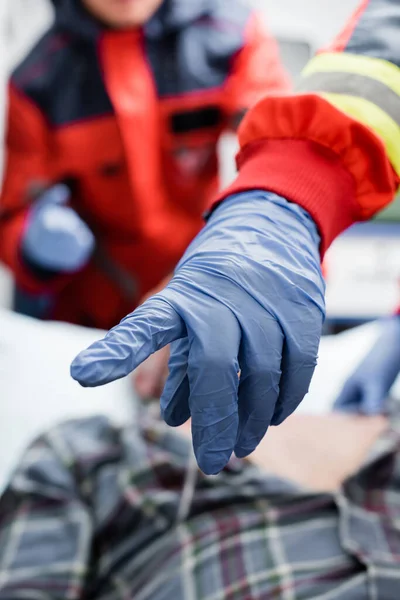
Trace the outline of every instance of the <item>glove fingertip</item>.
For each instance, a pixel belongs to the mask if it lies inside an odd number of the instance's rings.
[[[237,458],[242,459],[252,454],[255,448],[249,449],[248,449],[241,447],[235,447],[235,449],[234,451]]]
[[[76,381],[83,387],[91,387],[94,385],[91,377],[88,377],[87,369],[84,366],[72,363],[70,367],[70,374],[72,378]]]
[[[102,374],[103,374],[98,362],[94,360],[91,354],[90,349],[86,349],[77,355],[70,365],[70,375],[75,380],[83,387],[94,387],[102,383]]]
[[[222,471],[229,461],[232,453],[218,453],[207,450],[197,450],[197,452],[195,448],[195,453],[197,461],[199,467],[205,475],[217,475]]]
[[[169,426],[174,428],[179,427],[188,421],[190,417],[190,413],[184,410],[180,410],[175,406],[172,410],[169,406],[165,408],[161,408],[161,417],[165,423]]]

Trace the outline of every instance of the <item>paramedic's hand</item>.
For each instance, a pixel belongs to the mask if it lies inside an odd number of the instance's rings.
[[[191,417],[193,444],[199,466],[207,474],[217,474],[227,463],[233,451],[239,458],[250,454],[264,436],[270,424],[277,425],[293,412],[306,394],[315,365],[324,313],[324,285],[320,270],[319,239],[315,224],[304,210],[271,193],[254,191],[230,197],[214,211],[207,224],[189,247],[178,266],[173,278],[163,291],[153,296],[108,333],[104,339],[95,343],[77,357],[71,367],[71,376],[85,386],[98,386],[125,376],[154,352],[171,342],[170,372],[161,400],[162,416],[169,425],[179,426]]]
[[[30,262],[42,268],[63,273],[72,273],[84,267],[89,260],[94,247],[94,235],[73,209],[65,205],[69,199],[69,189],[62,184],[54,186],[45,192],[34,204],[28,217],[27,226],[22,241],[22,254]]]
[[[377,341],[370,351],[347,381],[335,403],[334,408],[341,411],[361,413],[371,415],[385,412],[385,402],[391,387],[400,371],[400,316],[394,316],[382,322],[382,331]]]

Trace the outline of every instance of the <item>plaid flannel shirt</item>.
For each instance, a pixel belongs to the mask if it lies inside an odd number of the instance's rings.
[[[27,451],[0,502],[0,600],[96,599],[101,600],[232,600],[297,599],[396,600],[400,599],[400,428],[396,424],[380,439],[363,468],[348,480],[338,493],[312,493],[262,472],[246,462],[234,461],[217,477],[208,477],[196,472],[194,492],[187,503],[187,515],[179,519],[179,511],[187,492],[188,458],[191,452],[190,442],[159,422],[146,416],[137,426],[118,429],[104,417],[64,423],[36,441]]]

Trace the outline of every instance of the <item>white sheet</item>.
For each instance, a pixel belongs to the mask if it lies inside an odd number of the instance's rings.
[[[117,423],[123,423],[132,418],[134,402],[131,382],[128,378],[100,388],[92,389],[84,389],[69,377],[69,368],[70,362],[78,352],[103,335],[102,331],[85,329],[60,323],[43,323],[0,309],[0,489],[21,453],[33,438],[58,422],[69,418],[82,417],[94,414],[107,414]]]

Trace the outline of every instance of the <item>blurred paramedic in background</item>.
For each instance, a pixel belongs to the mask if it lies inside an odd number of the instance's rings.
[[[187,246],[202,227],[202,213],[218,186],[217,142],[223,131],[235,129],[246,110],[265,94],[282,92],[289,88],[289,79],[280,62],[276,43],[266,31],[260,17],[241,0],[55,0],[55,23],[14,72],[10,80],[6,169],[0,205],[0,259],[13,271],[16,283],[15,309],[27,314],[101,328],[113,326],[171,273]]]

